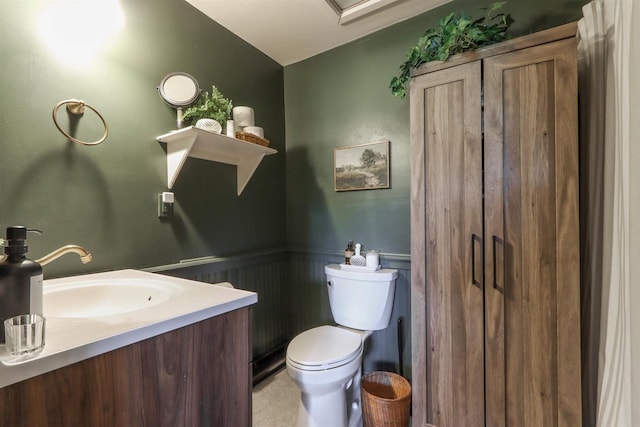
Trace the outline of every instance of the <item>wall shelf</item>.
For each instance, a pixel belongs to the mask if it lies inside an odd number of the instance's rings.
[[[187,157],[191,157],[233,165],[237,165],[237,194],[240,195],[265,155],[277,154],[277,150],[223,135],[210,132],[190,126],[156,137],[157,141],[167,143],[167,173],[168,189],[172,188],[178,175],[182,168]]]

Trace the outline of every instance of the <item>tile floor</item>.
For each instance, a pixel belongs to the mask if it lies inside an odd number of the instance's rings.
[[[262,381],[253,388],[253,427],[290,427],[295,426],[299,399],[299,390],[295,384],[288,375],[285,368],[282,369]]]

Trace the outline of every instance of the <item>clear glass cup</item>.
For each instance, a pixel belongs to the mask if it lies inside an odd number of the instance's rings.
[[[4,321],[6,350],[13,355],[19,355],[36,351],[41,349],[45,343],[45,328],[46,320],[43,316],[36,314],[25,314],[10,318]]]

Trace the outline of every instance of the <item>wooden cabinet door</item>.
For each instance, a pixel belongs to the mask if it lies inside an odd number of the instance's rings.
[[[572,426],[581,426],[579,295],[577,96],[576,46],[573,38],[492,57],[485,60],[485,213],[486,407],[487,426]]]
[[[427,422],[439,427],[468,426],[484,426],[482,238],[482,183],[481,62],[477,61],[413,78],[411,83],[412,183],[412,308],[413,342],[419,344],[413,348],[413,411],[413,426],[423,426]]]

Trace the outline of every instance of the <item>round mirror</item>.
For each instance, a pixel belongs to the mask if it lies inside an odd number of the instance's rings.
[[[194,103],[199,98],[200,90],[197,81],[189,74],[182,72],[175,72],[165,76],[161,81],[158,87],[160,95],[165,102],[169,105],[176,108],[186,107]]]

